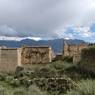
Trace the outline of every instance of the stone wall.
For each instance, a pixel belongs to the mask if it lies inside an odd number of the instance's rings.
[[[45,64],[43,63],[48,63],[52,61],[52,51],[50,47],[24,47],[23,49],[22,47],[21,59],[21,63],[22,65],[33,64],[37,64],[41,63]]]
[[[16,69],[17,66],[23,66],[21,67],[26,66],[27,68],[27,63],[30,67],[31,64],[48,63],[52,61],[53,55],[52,51],[50,47],[26,47],[22,48],[15,48],[17,49],[9,48],[0,48],[0,72],[5,72],[9,73],[13,72],[14,73]]]
[[[19,53],[19,49],[12,49],[8,48],[4,49],[6,48],[1,48],[0,51],[0,72],[5,72],[10,73],[11,72],[15,72],[16,67],[19,65],[22,65],[19,63],[21,63],[19,59],[20,59]]]
[[[73,44],[67,44],[65,41],[64,48],[64,52],[63,50],[64,54],[62,55],[66,56],[73,57],[75,52],[76,52],[78,48],[77,45]]]
[[[95,67],[95,46],[90,46],[87,48],[82,50],[81,57],[82,57],[81,60],[83,63],[90,64],[94,64]]]
[[[86,48],[88,48],[88,45],[86,44],[79,44],[78,46],[77,44],[77,49],[74,53],[73,59],[73,63],[77,63],[80,62],[81,58],[81,54],[83,49]]]
[[[53,61],[63,60],[63,58],[62,53],[57,53],[55,57],[54,56]]]
[[[82,49],[89,47],[86,45],[88,44],[78,44],[80,45],[72,44],[68,44],[65,42],[63,54],[64,58],[65,57],[69,56],[67,57],[73,57],[73,63],[78,63],[81,59],[81,53]]]
[[[90,46],[87,48],[83,49],[81,55],[81,59],[80,66],[88,72],[93,73],[91,74],[95,74],[95,46],[93,45],[94,46]]]

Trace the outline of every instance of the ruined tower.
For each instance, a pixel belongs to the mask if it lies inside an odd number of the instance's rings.
[[[63,52],[64,56],[69,56],[69,46],[65,40],[64,43],[64,48]]]
[[[88,44],[83,43],[76,45],[78,44],[73,44],[67,43],[65,40],[64,42],[64,49],[63,56],[66,57],[72,57],[73,59],[73,63],[78,63],[81,59],[81,53],[82,49],[89,47],[86,45]]]

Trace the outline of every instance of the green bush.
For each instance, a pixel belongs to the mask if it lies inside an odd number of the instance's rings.
[[[28,95],[28,91],[27,91],[24,89],[18,89],[14,91],[13,94],[14,95]]]
[[[74,65],[67,67],[69,68],[66,68],[64,72],[65,74],[66,75],[72,79],[76,81],[78,81],[82,79],[85,79],[90,78],[88,79],[93,78],[94,80],[94,76],[91,72],[87,72],[87,70],[86,70],[81,66],[78,64],[72,64]]]
[[[62,77],[64,78],[39,78],[38,80],[38,78],[34,80],[34,82],[37,86],[43,90],[47,91],[47,92],[51,93],[55,92],[54,93],[62,94],[60,93],[65,93],[66,91],[71,89],[75,87],[76,85],[76,83],[66,76]]]
[[[1,85],[0,86],[0,95],[7,95],[5,88]]]
[[[40,90],[39,87],[38,87],[35,85],[31,85],[28,90],[28,95],[47,95],[47,92],[43,91]]]
[[[95,95],[95,80],[82,80],[82,81],[78,83],[78,87],[76,89],[69,91],[68,91],[66,95]]]
[[[47,66],[49,67],[49,68],[53,70],[63,70],[67,68],[72,67],[74,64],[66,62],[67,61],[55,61],[57,62],[53,62]]]
[[[16,78],[23,77],[24,72],[24,68],[19,66],[16,68],[15,75]]]
[[[12,82],[11,80],[9,84],[14,87],[16,87],[20,86],[20,81],[17,79],[13,79]]]
[[[65,57],[64,57],[63,61],[65,61],[71,63],[73,62],[73,57],[67,57],[69,56]]]
[[[31,85],[32,85],[32,80],[27,78],[23,78],[21,79],[20,80],[20,84],[27,88],[28,87]]]
[[[5,81],[7,76],[8,76],[8,75],[4,73],[0,73],[0,81]]]
[[[57,61],[53,62],[53,63],[49,65],[49,68],[56,69],[54,70],[59,70],[64,68],[64,62],[62,61]]]
[[[14,77],[12,76],[8,76],[10,75],[6,76],[5,82],[8,83],[9,83],[14,80]]]

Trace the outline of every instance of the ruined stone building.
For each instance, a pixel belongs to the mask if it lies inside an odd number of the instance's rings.
[[[1,48],[0,51],[0,72],[14,72],[16,68],[16,67],[21,65],[20,60],[20,55],[19,57],[20,53],[19,55],[19,49],[14,48],[16,49],[10,48]]]
[[[42,63],[45,64],[43,63],[48,63],[52,61],[52,51],[50,47],[46,46],[40,47],[41,46],[37,46],[33,47],[28,47],[22,48],[21,58],[21,62],[23,65],[30,64],[37,64]]]
[[[56,55],[53,59],[53,61],[63,60],[62,55],[62,53],[56,53]]]
[[[64,48],[64,56],[74,57],[72,56],[74,56],[74,52],[77,51],[77,46],[74,44],[67,44],[65,41]]]
[[[17,66],[24,66],[28,64],[30,65],[33,64],[44,63],[42,64],[48,63],[52,61],[52,51],[50,47],[46,46],[42,47],[31,47],[17,48],[13,49],[15,48],[0,48],[0,72],[15,72]]]
[[[69,44],[65,42],[64,46],[63,55],[65,57],[72,57],[73,59],[73,63],[76,63],[80,61],[81,59],[81,50],[88,47],[88,45],[83,43],[78,45],[74,44]]]

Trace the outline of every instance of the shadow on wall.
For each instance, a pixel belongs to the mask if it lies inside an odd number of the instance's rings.
[[[95,46],[90,46],[90,47],[82,50],[81,56],[81,60],[80,64],[82,67],[88,71],[95,73]]]

